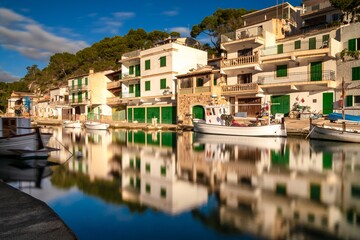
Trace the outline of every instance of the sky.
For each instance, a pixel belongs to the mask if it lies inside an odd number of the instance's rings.
[[[0,0],[0,82],[11,82],[16,81],[25,76],[27,72],[26,68],[35,64],[41,69],[47,66],[50,56],[56,53],[68,52],[75,53],[107,37],[126,35],[129,30],[141,28],[148,32],[155,30],[170,32],[175,31],[180,33],[182,37],[188,36],[192,26],[200,23],[204,17],[212,15],[219,8],[225,9],[230,8],[261,9],[275,5],[284,1],[281,0],[169,0],[128,1],[114,0],[61,0],[57,1],[49,0]],[[294,6],[299,6],[302,0],[287,0]],[[204,37],[200,35],[197,39],[204,42]]]

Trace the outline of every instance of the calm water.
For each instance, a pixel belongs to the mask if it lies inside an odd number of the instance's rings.
[[[46,167],[32,169],[2,162],[0,177],[7,180],[14,186],[47,203],[81,239],[270,239],[360,239],[360,144],[355,144],[309,141],[298,139],[250,138],[203,135],[186,132],[179,134],[171,132],[152,132],[117,130],[104,131],[72,130],[54,128],[54,134],[49,145],[62,149],[58,152],[53,152],[49,160],[60,165],[47,163]]]

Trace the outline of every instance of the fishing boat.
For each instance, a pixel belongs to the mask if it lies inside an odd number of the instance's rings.
[[[312,123],[311,118],[310,120],[310,131],[308,136],[312,139],[317,139],[333,141],[348,142],[360,143],[360,132],[359,130],[351,129],[347,129],[346,127],[346,123],[344,122],[342,123],[342,127],[336,127],[321,125],[316,125]]]
[[[230,114],[228,105],[210,105],[208,106],[204,106],[205,113],[205,120],[201,119],[193,119],[194,131],[195,132],[210,134],[225,135],[237,136],[268,137],[286,137],[287,135],[286,129],[285,127],[284,118],[282,118],[280,123],[271,123],[270,118],[265,119],[261,118],[246,119],[250,120],[250,124],[246,124],[237,122],[235,118]]]
[[[82,128],[82,123],[79,121],[74,121],[66,120],[65,122],[64,120],[63,127],[66,128]]]
[[[96,122],[92,121],[88,121],[84,124],[86,128],[86,129],[97,130],[106,130],[108,129],[110,125],[105,123]]]

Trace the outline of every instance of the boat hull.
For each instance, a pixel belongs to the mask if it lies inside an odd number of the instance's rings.
[[[109,128],[109,124],[96,122],[86,122],[85,125],[86,129],[95,130],[107,130]]]
[[[63,128],[82,128],[82,126],[81,122],[77,121],[73,122],[75,121],[65,121],[63,126],[65,127]]]
[[[322,127],[314,125],[311,125],[310,130],[310,139],[317,139],[333,141],[347,142],[351,142],[360,143],[360,132],[347,130],[349,131],[342,131],[344,130],[338,128]]]
[[[1,138],[0,139],[0,155],[18,155],[12,150],[17,149],[35,150],[39,149],[38,136],[38,134],[34,132],[34,133],[25,134],[21,135],[17,135],[12,137],[6,138],[7,137]]]
[[[277,124],[258,126],[241,127],[233,126],[228,126],[211,124],[203,123],[198,121],[194,121],[194,132],[204,133],[209,134],[226,135],[237,136],[262,137],[286,137],[287,135],[285,126],[282,124]]]

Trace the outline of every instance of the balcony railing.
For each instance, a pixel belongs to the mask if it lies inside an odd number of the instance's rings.
[[[69,86],[70,91],[75,91],[84,90],[88,90],[89,86],[88,88],[88,85],[75,85],[73,86]]]
[[[210,92],[211,90],[210,86],[204,86],[200,87],[196,87],[195,89],[195,93],[199,93]]]
[[[111,89],[118,88],[121,86],[121,81],[118,80],[118,81],[111,82],[107,83],[107,89]]]
[[[280,44],[273,46],[267,47],[259,50],[262,57],[267,56],[285,53],[290,53],[304,51],[308,51],[329,48],[329,42],[330,39],[325,41],[319,40],[317,40],[312,42],[308,40],[296,40],[289,43]]]
[[[131,52],[125,53],[123,54],[122,57],[127,58],[140,57],[141,50],[136,50]]]
[[[74,99],[74,102],[73,100],[69,100],[70,104],[73,105],[86,105],[90,104],[90,100],[86,99]]]
[[[330,2],[331,1],[326,1],[324,2],[310,6],[306,6],[304,10],[304,13],[302,14],[308,14],[319,11],[323,9],[328,8],[332,6]]]
[[[285,77],[276,77],[276,74],[258,76],[257,81],[258,84],[270,84],[283,83],[304,82],[328,81],[331,80],[331,81],[335,81],[335,72],[331,70],[324,70],[326,71],[318,72],[296,72],[290,73]]]
[[[239,66],[249,64],[253,64],[258,62],[258,55],[253,55],[249,56],[244,56],[232,59],[224,59],[221,63],[221,67],[228,67]]]
[[[51,106],[62,105],[68,105],[69,103],[69,101],[51,101],[50,104]]]
[[[232,32],[226,33],[221,35],[221,43],[229,42],[237,40],[245,39],[255,37],[262,37],[263,35],[263,29],[260,25],[256,27],[242,28],[235,31],[236,32]]]
[[[240,84],[232,85],[222,86],[222,93],[239,92],[256,92],[258,89],[258,84],[256,83],[250,83],[246,84]]]
[[[106,102],[108,103],[106,104],[113,105],[119,104],[121,103],[121,99],[118,97],[110,97],[112,98],[107,98]]]
[[[122,93],[120,97],[121,98],[135,98],[135,96],[136,98],[135,93]]]

